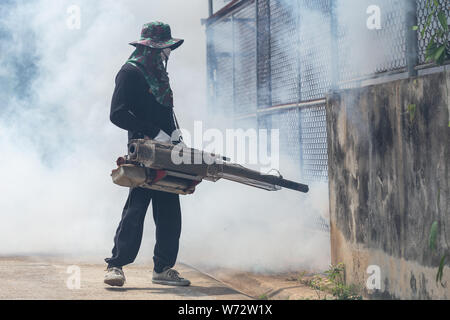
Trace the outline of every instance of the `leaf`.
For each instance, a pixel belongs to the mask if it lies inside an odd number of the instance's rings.
[[[424,38],[425,33],[429,26],[430,26],[432,18],[432,15],[429,15],[423,29],[421,33],[421,37]]]
[[[443,49],[441,54],[439,54],[439,55],[436,59],[436,63],[439,65],[443,65],[443,64],[445,61],[448,55],[447,55],[446,51],[446,47],[447,46],[443,45],[442,46]],[[435,55],[436,55],[440,52],[436,52]]]
[[[427,52],[428,51],[435,49],[437,46],[436,42],[435,41],[436,34],[434,34],[431,38],[426,48]]]
[[[427,62],[430,61],[434,60],[434,57],[439,47],[438,46],[436,42],[435,43],[436,34],[434,34],[430,40],[430,41],[426,48],[426,58]]]
[[[416,31],[420,28],[416,25],[412,27],[412,30]]]
[[[448,30],[447,18],[444,12],[443,11],[439,11],[438,15],[438,19],[440,23],[442,28],[447,32]]]
[[[408,110],[410,117],[410,122],[413,122],[414,121],[417,108],[416,104],[411,104],[408,106]]]
[[[438,222],[436,221],[434,221],[431,227],[430,231],[429,242],[429,246],[432,251],[434,251],[436,248],[436,243],[438,227]]]
[[[446,46],[445,45],[441,45],[441,46],[437,48],[435,52],[433,57],[435,61],[441,60],[440,59],[442,55],[443,55],[446,48]]]
[[[445,266],[446,255],[444,255],[441,259],[437,274],[436,275],[436,284],[440,283],[442,287],[445,287],[443,283],[442,282],[444,266]]]

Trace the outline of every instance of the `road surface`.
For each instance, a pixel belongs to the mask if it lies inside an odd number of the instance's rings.
[[[152,274],[150,265],[132,265],[124,268],[127,281],[124,287],[120,288],[107,286],[103,282],[105,264],[76,264],[72,261],[67,261],[63,259],[38,257],[0,257],[0,299],[15,299],[70,300],[74,299],[79,300],[91,299],[100,300],[110,299],[117,300],[124,300],[128,299],[139,300],[243,300],[251,298],[192,268],[182,264],[175,266],[181,275],[191,281],[192,285],[188,287],[172,287],[152,284],[151,280]]]

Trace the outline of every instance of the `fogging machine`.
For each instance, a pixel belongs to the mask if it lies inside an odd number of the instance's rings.
[[[280,175],[263,174],[257,171],[249,169],[237,164],[232,163],[226,158],[199,150],[178,145],[168,144],[150,140],[139,139],[130,141],[128,145],[128,155],[121,157],[117,160],[118,168],[112,171],[112,179],[115,184],[125,187],[139,187],[184,195],[194,193],[196,186],[204,180],[215,182],[221,179],[225,179],[269,191],[277,191],[285,188],[306,193],[310,190],[308,185],[302,184],[285,179]],[[174,154],[177,161],[173,161]]]

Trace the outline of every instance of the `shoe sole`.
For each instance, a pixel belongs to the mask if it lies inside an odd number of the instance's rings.
[[[111,286],[122,287],[124,285],[125,281],[122,279],[116,278],[118,279],[111,278],[113,279],[106,279],[105,278],[104,283],[109,285]]]
[[[152,280],[152,283],[155,284],[171,286],[182,286],[187,287],[185,286],[190,286],[191,283],[189,282],[184,282],[186,283],[180,282],[171,281],[161,280]]]

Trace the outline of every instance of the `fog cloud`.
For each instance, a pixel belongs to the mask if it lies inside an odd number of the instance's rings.
[[[99,262],[110,254],[113,237],[129,190],[113,185],[109,175],[116,157],[126,153],[127,133],[109,123],[109,108],[116,74],[133,49],[128,43],[139,38],[141,26],[146,22],[158,20],[171,24],[173,36],[186,39],[185,44],[172,54],[168,70],[175,96],[175,109],[183,127],[192,130],[195,120],[206,120],[206,38],[199,20],[207,15],[207,2],[202,0],[181,1],[177,0],[153,1],[136,0],[66,1],[39,0],[2,3],[0,29],[0,96],[2,103],[0,113],[0,149],[3,155],[0,188],[0,254],[52,254],[94,259]],[[261,271],[279,271],[300,267],[324,267],[328,264],[329,250],[328,239],[311,231],[310,225],[318,215],[327,212],[327,185],[313,186],[310,196],[286,190],[274,193],[226,182],[203,182],[193,196],[182,197],[183,227],[180,256],[182,261],[206,267],[222,266]],[[154,237],[152,217],[149,213],[146,222],[146,230],[139,261],[151,260]],[[77,5],[81,10],[81,27],[73,30],[67,27],[67,7]],[[281,169],[287,178],[299,178],[297,170]]]

